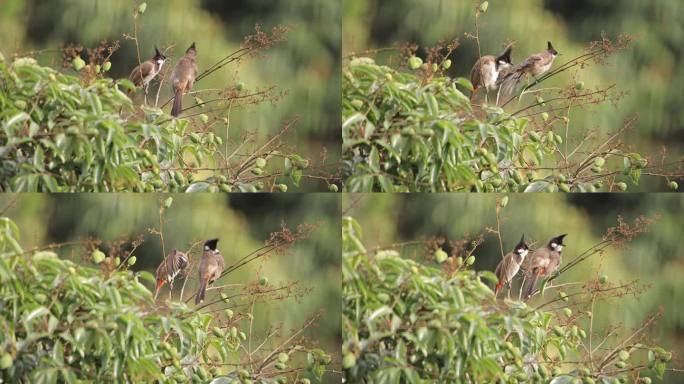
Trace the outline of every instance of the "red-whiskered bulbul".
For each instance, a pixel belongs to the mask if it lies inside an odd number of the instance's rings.
[[[185,55],[179,60],[174,69],[172,75],[172,85],[174,93],[174,100],[171,115],[177,117],[182,109],[182,96],[191,90],[194,84],[197,75],[196,54],[196,49],[194,41],[191,46],[186,51]]]
[[[156,283],[155,298],[164,284],[172,285],[174,278],[188,266],[188,258],[186,254],[175,249],[161,262],[156,271]]]
[[[166,60],[166,56],[161,53],[155,45],[155,56],[135,67],[129,75],[129,78],[137,88],[142,86],[146,88],[151,80],[159,73],[163,65]]]
[[[556,271],[562,262],[561,254],[564,246],[563,239],[568,234],[563,234],[549,240],[549,242],[543,247],[536,249],[531,256],[527,271],[525,283],[523,289],[523,298],[528,299],[534,292],[539,278],[548,278]]]
[[[485,92],[496,90],[497,80],[501,71],[508,68],[512,65],[511,57],[512,45],[509,45],[501,55],[497,56],[489,55],[483,56],[476,61],[471,71],[470,77],[473,87],[473,91],[470,98],[472,99],[480,88],[485,88]]]
[[[222,255],[217,249],[217,243],[219,239],[210,239],[205,242],[203,254],[199,266],[199,276],[200,286],[194,303],[199,304],[204,299],[207,287],[221,276],[224,266],[224,260]]]
[[[529,246],[525,243],[523,234],[519,242],[512,251],[506,254],[497,266],[495,270],[495,273],[498,279],[498,282],[495,288],[495,294],[498,294],[505,284],[510,284],[515,275],[517,274],[525,258],[529,251]]]
[[[520,82],[523,76],[528,75],[532,75],[535,79],[540,75],[548,71],[551,67],[555,59],[559,54],[553,47],[551,42],[549,40],[546,51],[532,55],[527,58],[520,64],[513,67],[502,79],[501,89],[504,94],[512,94],[517,86]]]

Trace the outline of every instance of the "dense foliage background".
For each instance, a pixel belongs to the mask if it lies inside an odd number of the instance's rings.
[[[248,284],[258,282],[262,276],[275,287],[296,281],[299,287],[290,292],[292,297],[255,305],[254,310],[254,335],[263,335],[274,327],[281,326],[285,333],[297,329],[320,310],[323,316],[303,334],[310,343],[332,355],[337,365],[340,346],[340,284],[339,200],[331,194],[286,197],[279,195],[246,196],[217,194],[173,195],[173,204],[164,214],[164,246],[167,252],[174,248],[187,250],[191,243],[213,237],[220,238],[218,247],[224,256],[227,266],[263,245],[272,232],[280,230],[283,224],[294,230],[300,223],[316,226],[308,238],[299,241],[283,255],[272,253],[267,258],[248,264],[222,280],[227,284]],[[144,240],[134,252],[137,260],[131,271],[153,273],[162,258],[162,246],[157,235],[148,230],[159,227],[159,208],[166,199],[167,195],[137,194],[79,195],[5,194],[0,197],[0,206],[7,209],[5,214],[14,220],[21,235],[16,241],[25,249],[56,243],[93,239],[103,240],[100,248],[106,253],[122,250],[131,251],[133,241]],[[88,255],[83,253],[79,245],[55,250],[60,257],[88,266],[92,265]],[[185,298],[198,289],[195,271],[189,278],[185,291]],[[177,283],[172,297],[177,299],[181,286]],[[249,308],[234,308],[235,317]],[[162,300],[169,296],[165,287],[159,295]],[[153,283],[140,279],[149,289],[154,290]],[[208,300],[216,300],[216,292],[209,291]],[[241,324],[247,329],[249,324],[242,320]],[[234,304],[241,304],[239,299],[233,299]],[[190,259],[199,257],[195,251]],[[203,311],[215,309],[216,304]],[[222,319],[223,311],[217,314]]]
[[[154,51],[154,46],[176,45],[167,55],[176,61],[193,40],[198,44],[198,68],[202,71],[239,47],[246,35],[253,33],[255,24],[260,24],[265,32],[278,25],[294,27],[286,41],[273,47],[266,56],[243,61],[238,68],[230,65],[202,80],[197,86],[202,89],[225,88],[243,82],[245,89],[259,90],[275,86],[274,94],[285,93],[275,102],[234,109],[231,113],[230,140],[237,140],[245,132],[254,132],[259,143],[278,132],[285,122],[295,117],[300,118],[285,139],[301,155],[321,163],[323,151],[327,153],[326,163],[335,163],[339,156],[339,69],[340,19],[338,3],[301,0],[284,2],[238,1],[227,3],[212,0],[200,1],[149,1],[145,14],[140,17],[138,33],[142,60],[148,59]],[[121,42],[121,48],[111,57],[112,67],[107,75],[115,79],[126,77],[137,63],[135,43],[122,37],[133,32],[133,11],[139,1],[35,1],[9,0],[0,4],[0,52],[7,58],[32,52],[41,64],[60,69],[62,61],[61,47],[69,44],[96,47],[104,40]],[[304,187],[326,190],[327,185],[304,179]],[[160,97],[162,101],[171,96],[170,87],[165,83]],[[226,140],[225,130],[219,128],[217,134]],[[189,97],[184,105],[193,105]]]
[[[595,329],[603,331],[616,324],[624,326],[623,330],[631,329],[641,324],[645,316],[662,308],[665,314],[649,331],[648,336],[664,347],[675,351],[675,356],[680,356],[684,351],[681,347],[684,314],[678,305],[684,286],[679,277],[684,269],[680,238],[684,227],[680,220],[684,207],[684,199],[677,194],[612,194],[580,195],[510,194],[508,204],[503,210],[501,226],[504,251],[508,252],[519,240],[521,233],[538,245],[561,233],[568,233],[563,259],[565,263],[602,238],[607,228],[615,226],[618,215],[622,215],[627,222],[631,222],[639,216],[652,217],[659,214],[659,219],[649,227],[649,231],[638,236],[623,249],[608,249],[604,257],[591,258],[561,276],[559,283],[582,281],[606,274],[611,283],[637,281],[650,287],[638,297],[626,296],[616,306],[614,301],[603,302],[594,312]],[[363,229],[364,246],[371,252],[380,249],[387,249],[391,244],[427,239],[438,236],[453,242],[465,239],[473,240],[482,233],[485,241],[476,249],[473,269],[479,271],[493,271],[501,258],[498,239],[485,228],[496,228],[495,204],[502,195],[489,194],[467,195],[441,195],[395,195],[346,195],[343,204],[349,215],[353,215]],[[405,248],[402,257],[419,258],[427,252],[423,246]],[[684,382],[681,375],[666,376],[665,382],[671,383]],[[543,303],[542,299],[534,299],[533,304]]]
[[[513,2],[492,1],[487,12],[480,17],[480,41],[483,55],[499,52],[506,42],[514,41],[513,61],[518,62],[530,54],[544,50],[547,39],[563,54],[556,65],[581,53],[589,41],[600,39],[602,30],[613,37],[623,32],[638,37],[631,48],[612,58],[607,66],[592,66],[581,72],[581,80],[591,88],[617,83],[617,90],[629,92],[615,105],[589,106],[586,112],[573,113],[571,117],[573,127],[572,138],[576,139],[591,128],[603,133],[616,130],[627,118],[636,114],[640,118],[631,130],[622,136],[631,150],[656,156],[665,143],[674,160],[683,152],[684,138],[681,133],[684,114],[678,106],[682,103],[682,94],[679,90],[684,84],[682,72],[682,24],[683,4],[675,0],[646,4],[637,0],[622,1],[608,6],[600,1],[587,0],[571,3],[552,0],[525,0]],[[427,2],[416,2],[408,0],[390,1],[347,0],[343,5],[343,57],[352,53],[410,43],[418,44],[422,47],[433,46],[440,40],[459,38],[461,45],[449,56],[453,63],[447,74],[452,77],[468,77],[471,67],[479,55],[474,40],[465,37],[465,32],[475,32],[475,8],[478,2],[438,0]],[[396,67],[399,63],[394,52],[380,52],[376,61]],[[544,87],[553,87],[573,82],[567,72],[544,83]],[[640,190],[662,190],[666,188],[665,181],[656,185],[641,183]],[[425,51],[419,50],[418,55],[425,57]]]

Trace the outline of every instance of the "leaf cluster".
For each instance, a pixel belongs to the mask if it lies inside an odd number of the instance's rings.
[[[19,234],[17,226],[4,216],[0,221],[0,340],[0,379],[4,382],[63,383],[90,382],[206,382],[213,379],[217,383],[288,383],[295,373],[307,370],[319,378],[331,358],[319,349],[285,343],[283,347],[272,351],[265,349],[263,361],[255,354],[253,362],[243,363],[240,357],[245,344],[252,336],[250,331],[241,329],[240,321],[243,316],[226,309],[224,315],[203,313],[180,303],[171,303],[168,307],[156,308],[152,294],[142,282],[154,283],[154,277],[148,272],[134,273],[123,268],[108,271],[101,256],[92,258],[103,263],[97,268],[58,258],[53,251],[24,251],[17,241]],[[309,365],[302,367],[294,355],[308,355]]]

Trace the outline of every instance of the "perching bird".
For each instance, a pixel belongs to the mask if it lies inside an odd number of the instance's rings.
[[[471,99],[472,99],[480,88],[485,88],[485,92],[496,90],[497,80],[501,71],[512,66],[511,57],[512,45],[509,45],[501,55],[497,56],[489,55],[483,56],[476,61],[471,71],[470,77],[473,88]]]
[[[524,233],[519,242],[512,251],[506,254],[496,268],[495,273],[498,279],[498,282],[495,288],[495,293],[498,294],[505,284],[510,284],[515,275],[517,274],[525,258],[529,251],[528,245],[524,242]]]
[[[552,275],[558,268],[562,261],[561,254],[564,246],[563,239],[568,234],[563,234],[549,240],[545,246],[534,251],[531,257],[527,271],[526,280],[523,289],[523,298],[528,299],[534,292],[539,278],[546,278]]]
[[[145,61],[133,69],[128,78],[133,82],[136,87],[142,86],[146,88],[151,80],[159,73],[163,65],[166,60],[166,56],[161,53],[155,45],[155,56],[150,59]]]
[[[186,51],[185,55],[179,60],[174,69],[172,75],[172,85],[174,93],[174,100],[171,115],[177,117],[182,109],[182,96],[191,90],[194,84],[197,75],[196,54],[196,49],[194,41],[191,46]]]
[[[217,245],[218,239],[213,239],[205,241],[203,254],[199,266],[199,276],[200,286],[194,303],[199,304],[204,299],[206,291],[208,285],[212,283],[220,277],[224,267],[224,259],[220,252],[216,249]]]
[[[156,284],[155,299],[162,286],[167,283],[171,285],[176,276],[188,266],[188,258],[186,254],[178,250],[174,249],[159,265],[156,271]]]
[[[505,94],[512,94],[520,82],[523,76],[528,75],[532,75],[535,79],[546,72],[550,69],[556,57],[559,53],[555,50],[550,41],[549,41],[546,51],[532,55],[527,58],[520,64],[515,66],[501,78],[501,91]]]

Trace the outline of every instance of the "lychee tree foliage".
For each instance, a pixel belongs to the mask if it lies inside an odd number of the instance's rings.
[[[422,263],[402,256],[393,248],[368,251],[363,244],[361,226],[350,216],[343,220],[343,367],[348,382],[378,383],[549,383],[557,384],[594,383],[610,384],[628,382],[647,373],[662,377],[672,356],[665,350],[635,342],[633,337],[615,343],[607,342],[594,364],[578,358],[585,350],[591,328],[583,329],[577,315],[569,308],[547,311],[535,309],[520,301],[496,299],[490,286],[498,280],[491,271],[475,271],[468,268],[474,259],[472,255],[454,262],[451,270],[436,267],[436,263]],[[437,251],[433,258],[438,262],[447,262],[443,251]],[[651,383],[650,377],[640,377],[638,382]]]
[[[134,105],[127,92],[136,90],[128,79],[113,80],[100,74],[107,66],[83,66],[83,62],[74,61],[74,66],[88,72],[80,77],[58,72],[51,68],[39,65],[32,58],[18,58],[11,62],[0,57],[0,191],[81,192],[142,191],[236,191],[253,192],[267,189],[286,191],[286,184],[276,184],[277,177],[285,177],[298,184],[310,161],[294,153],[282,153],[276,149],[280,143],[274,139],[238,162],[233,168],[220,169],[215,165],[225,149],[223,139],[205,126],[206,114],[194,119],[173,119],[159,108]],[[215,169],[213,176],[206,172]]]
[[[626,149],[620,141],[621,134],[630,128],[633,121],[629,121],[603,141],[596,141],[591,132],[577,143],[567,136],[572,123],[566,115],[577,106],[618,100],[620,94],[610,94],[611,87],[599,90],[586,90],[583,82],[579,81],[544,100],[540,93],[522,98],[524,107],[514,111],[497,106],[495,93],[491,92],[488,103],[476,104],[469,99],[473,84],[465,78],[450,78],[444,74],[451,65],[448,55],[457,43],[448,48],[430,49],[425,63],[410,50],[405,53],[404,64],[397,68],[379,64],[371,57],[352,57],[343,68],[342,93],[343,174],[346,190],[353,192],[386,191],[414,192],[469,191],[486,192],[525,191],[570,192],[625,191],[630,183],[637,185],[643,174],[663,178],[671,189],[678,189],[676,179],[682,176],[675,165],[682,163],[654,165],[644,155]],[[623,40],[613,45],[609,40],[602,40],[603,45],[594,46],[578,61],[585,67],[590,59],[602,59],[629,43]],[[500,106],[516,98],[502,98]]]
[[[243,330],[240,321],[243,316],[227,309],[224,317],[218,313],[203,313],[178,302],[162,309],[155,307],[152,294],[142,282],[154,283],[154,277],[148,272],[134,273],[127,268],[135,263],[134,255],[115,267],[113,258],[97,250],[90,254],[74,256],[99,263],[99,267],[58,258],[52,250],[25,250],[18,244],[18,227],[8,218],[0,217],[0,381],[9,383],[148,382],[172,383],[181,382],[226,384],[251,383],[281,383],[296,382],[296,376],[308,372],[319,379],[330,362],[330,356],[321,350],[294,342],[281,344],[283,348],[270,350],[262,360],[255,360],[253,365],[239,363],[243,347],[252,335],[248,329]],[[307,383],[310,379],[299,379],[299,383]]]

